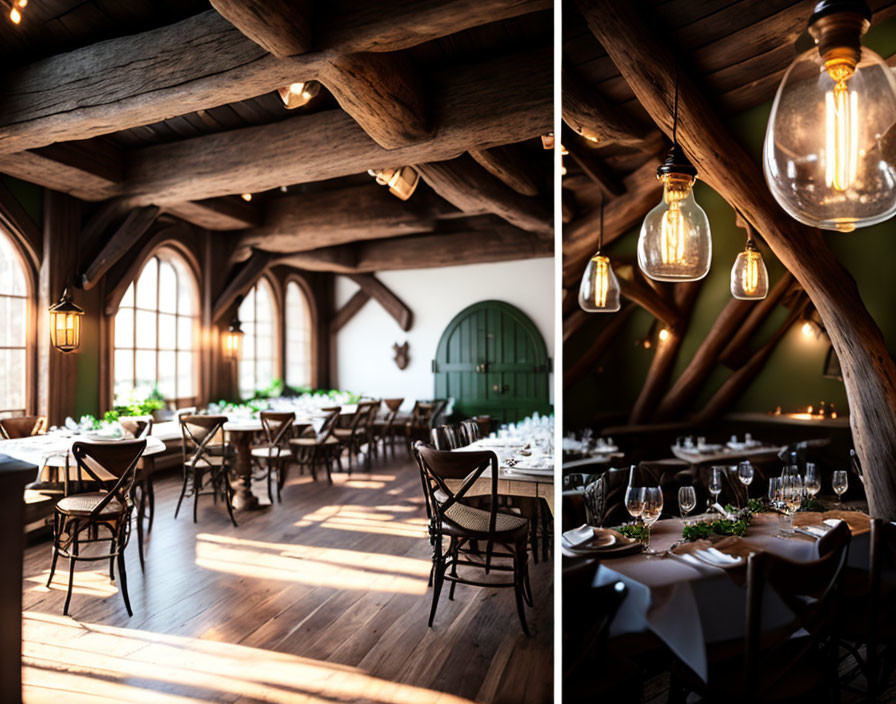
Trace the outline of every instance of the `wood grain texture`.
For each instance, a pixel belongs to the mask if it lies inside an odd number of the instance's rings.
[[[213,9],[169,26],[134,35],[109,40],[17,68],[0,78],[4,100],[0,108],[0,153],[13,153],[66,140],[83,139],[160,121],[167,118],[255,97],[296,81],[313,79],[325,68],[327,50],[349,53],[397,51],[471,27],[549,7],[548,0],[454,0],[411,4],[395,1],[388,4],[341,3],[342,11],[328,2],[332,26],[323,28],[317,52],[278,60],[244,35]]]
[[[569,155],[582,170],[589,179],[603,191],[605,197],[619,196],[625,192],[625,187],[620,179],[613,174],[601,160],[599,152],[588,148],[583,144],[581,139],[569,131],[564,136],[563,146],[567,148]]]
[[[157,475],[155,486],[157,516],[146,544],[146,571],[141,575],[134,539],[127,548],[128,584],[135,615],[130,619],[103,562],[76,570],[71,620],[60,617],[68,575],[60,568],[50,589],[44,588],[51,558],[48,542],[27,548],[24,569],[25,700],[28,704],[58,697],[60,691],[78,692],[97,701],[193,701],[248,704],[252,702],[359,701],[470,704],[477,701],[540,704],[552,698],[553,604],[552,563],[529,564],[535,607],[526,611],[534,636],[525,638],[516,620],[513,590],[459,586],[453,601],[443,592],[433,630],[426,627],[431,593],[426,587],[432,549],[426,536],[426,518],[418,469],[405,460],[376,464],[370,474],[335,474],[333,487],[292,470],[283,491],[283,502],[263,511],[240,513],[238,529],[227,524],[222,507],[203,496],[195,525],[187,514],[172,518],[181,482],[176,473]]]
[[[494,214],[521,229],[550,236],[553,231],[553,220],[551,211],[542,201],[521,195],[485,170],[469,154],[450,161],[432,162],[415,166],[421,177],[440,196],[461,210],[467,212],[480,212],[484,210]]]
[[[793,273],[818,310],[841,364],[849,405],[853,440],[865,472],[867,494],[872,515],[890,520],[896,519],[896,475],[890,470],[896,462],[896,365],[887,350],[883,336],[861,299],[855,282],[827,246],[820,232],[802,225],[784,215],[769,193],[761,172],[723,125],[691,77],[679,70],[680,102],[679,141],[706,181],[752,223],[784,266]],[[577,2],[590,28],[606,50],[643,106],[664,132],[669,133],[676,60],[665,43],[654,38],[630,7],[603,0]]]
[[[551,54],[546,48],[468,66],[434,77],[432,98],[435,132],[431,140],[388,151],[371,140],[350,116],[339,110],[299,116],[276,123],[225,132],[136,150],[122,192],[144,203],[164,204],[245,192],[259,192],[282,186],[349,175],[372,169],[380,169],[454,158],[471,148],[485,148],[532,138],[550,130],[552,121]]]
[[[353,294],[351,298],[336,311],[331,321],[330,328],[330,334],[334,335],[352,319],[364,306],[370,300],[371,296],[367,291],[360,289]]]
[[[616,265],[614,269],[619,283],[621,295],[635,303],[649,312],[668,328],[677,328],[682,317],[670,299],[664,299],[648,286],[633,265],[623,266]]]
[[[425,85],[420,73],[409,58],[401,54],[368,53],[340,54],[330,58],[319,79],[331,92],[343,110],[350,115],[375,142],[386,149],[393,149],[418,142],[431,136],[432,130],[427,114]]]
[[[212,309],[212,322],[218,321],[226,314],[239,296],[245,295],[267,268],[275,263],[278,259],[276,255],[260,250],[253,250],[250,258],[241,265],[230,279],[224,288],[215,299]]]
[[[403,331],[409,331],[413,323],[413,312],[396,294],[372,274],[356,274],[348,277],[359,286],[361,290],[367,292],[371,298],[377,301],[396,322]]]
[[[113,266],[131,250],[155,222],[160,212],[159,208],[155,206],[146,206],[133,210],[111,236],[105,242],[98,255],[86,266],[80,279],[81,287],[85,290],[89,290],[94,287],[109,270]]]
[[[518,145],[509,144],[489,149],[474,149],[469,151],[470,156],[486,170],[518,193],[525,196],[537,196],[539,191],[537,183],[533,175],[533,166],[528,160]]]
[[[237,197],[221,197],[216,198],[178,203],[171,203],[166,206],[166,212],[175,215],[192,224],[211,230],[221,231],[236,230],[260,226],[262,221],[262,214],[256,206]]]
[[[311,28],[311,9],[309,0],[211,0],[212,7],[244,35],[265,50],[278,58],[304,53],[310,50],[312,45]]]
[[[626,193],[608,201],[604,207],[604,244],[607,245],[643,219],[647,212],[658,204],[662,193],[662,184],[656,179],[656,170],[660,162],[658,158],[651,158],[641,167],[624,179]],[[599,209],[594,209],[563,227],[563,285],[567,287],[577,284],[581,277],[588,259],[596,251],[600,217]]]

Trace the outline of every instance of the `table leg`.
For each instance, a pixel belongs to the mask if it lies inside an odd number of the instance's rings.
[[[257,498],[251,491],[251,478],[252,474],[251,463],[251,432],[238,432],[232,431],[231,435],[236,451],[236,456],[234,464],[234,474],[236,475],[234,485],[234,507],[238,510],[256,510],[262,508]]]

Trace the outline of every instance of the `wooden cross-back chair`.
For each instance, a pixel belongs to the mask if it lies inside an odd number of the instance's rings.
[[[748,560],[747,575],[746,631],[741,650],[733,647],[730,655],[719,660],[710,660],[708,681],[704,683],[689,668],[673,667],[673,687],[684,680],[687,688],[709,698],[737,702],[801,701],[806,698],[838,690],[836,612],[851,532],[845,522],[841,522],[818,542],[819,559],[810,561],[794,561],[766,552],[753,553]],[[793,613],[789,623],[773,628],[763,624],[764,601],[772,593]]]
[[[381,401],[386,408],[385,416],[379,420],[374,416],[372,427],[372,433],[375,444],[382,444],[384,458],[386,455],[387,449],[391,449],[392,458],[395,459],[395,445],[397,437],[396,429],[396,420],[401,406],[404,400],[403,398],[392,398]]]
[[[357,404],[356,412],[352,415],[348,428],[341,428],[337,426],[334,430],[334,434],[346,451],[348,456],[348,473],[351,474],[353,458],[360,458],[361,450],[365,442],[368,447],[365,457],[365,467],[369,470],[373,445],[371,433],[371,425],[380,401],[362,401]]]
[[[430,428],[434,427],[441,422],[449,401],[446,399],[435,399],[431,402],[433,407],[429,418]]]
[[[266,475],[268,499],[273,503],[272,482],[274,472],[276,474],[277,500],[282,503],[281,489],[285,479],[284,467],[291,459],[289,441],[292,436],[296,417],[295,412],[284,412],[262,411],[260,417],[265,440],[263,445],[252,448],[251,455],[256,462],[263,463],[262,467]]]
[[[47,420],[46,416],[35,416],[27,416],[13,417],[0,419],[0,439],[15,439],[44,434],[47,427]]]
[[[852,681],[852,674],[862,673],[867,684],[864,692],[852,686],[846,688],[866,696],[869,701],[874,701],[886,687],[896,665],[896,561],[896,525],[882,519],[872,518],[870,526],[868,571],[848,567],[839,621],[841,645],[856,661],[855,673],[847,673],[845,679]],[[860,646],[865,646],[863,654]]]
[[[216,504],[219,494],[225,503],[232,524],[237,527],[233,512],[233,490],[229,475],[231,455],[224,440],[223,426],[228,421],[227,416],[219,415],[188,415],[180,417],[183,445],[183,463],[184,471],[183,482],[175,513],[176,519],[189,482],[194,500],[193,513],[193,523],[197,522],[198,508],[198,501],[200,494],[211,494]],[[211,491],[202,491],[204,481],[207,476],[211,484]]]
[[[523,604],[533,605],[528,575],[528,522],[524,517],[498,512],[497,491],[498,463],[496,453],[489,451],[456,453],[440,451],[422,442],[416,442],[413,449],[421,474],[433,553],[433,567],[430,576],[433,592],[429,623],[432,627],[443,583],[447,579],[451,584],[448,599],[453,600],[457,583],[475,586],[514,588],[518,615],[524,632],[529,635]],[[487,510],[477,509],[463,502],[467,494],[487,470],[491,470],[489,496],[491,500]],[[483,570],[487,576],[493,571],[512,572],[512,581],[483,581],[458,574],[458,567]],[[484,560],[480,559],[479,547],[470,544],[485,543]],[[443,541],[446,537],[450,543],[446,551]]]
[[[458,448],[465,444],[461,440],[460,434],[456,426],[448,425],[436,426],[431,431],[431,438],[433,446],[440,451],[449,451]]]
[[[339,456],[342,447],[340,441],[334,434],[340,416],[341,406],[320,409],[326,416],[319,430],[314,431],[314,435],[310,437],[305,436],[289,439],[289,446],[292,451],[294,460],[301,467],[308,466],[313,479],[317,481],[317,463],[322,462],[326,468],[328,484],[332,485],[332,465],[334,458],[339,463],[341,471],[341,463]]]
[[[136,523],[138,539],[138,554],[142,572],[145,568],[144,544],[144,520],[149,519],[145,532],[151,531],[154,517],[154,498],[153,475],[155,467],[153,456],[143,458],[138,462],[136,480],[132,491],[134,502],[137,508]],[[146,438],[151,435],[154,421],[152,416],[140,416],[119,419],[119,424],[136,439]]]
[[[116,479],[110,489],[67,496],[55,504],[52,557],[47,587],[52,583],[58,557],[69,558],[69,577],[64,612],[67,616],[72,594],[75,562],[81,561],[109,560],[110,579],[114,579],[114,567],[117,560],[121,593],[129,616],[132,612],[128,594],[124,552],[130,536],[130,520],[133,504],[131,500],[137,465],[146,447],[146,438],[109,443],[75,442],[72,446],[72,453],[80,473],[84,473],[101,486],[108,483],[96,470],[107,473]],[[99,555],[81,555],[81,548],[86,545],[104,543],[109,542],[109,551]]]
[[[475,420],[467,419],[462,421],[461,422],[459,428],[460,438],[463,445],[469,445],[481,438],[479,423]]]
[[[418,441],[426,442],[429,440],[432,427],[431,421],[433,414],[434,404],[430,402],[422,402],[418,400],[415,402],[410,415],[404,427],[406,446],[409,457],[412,456],[412,452],[413,444]]]

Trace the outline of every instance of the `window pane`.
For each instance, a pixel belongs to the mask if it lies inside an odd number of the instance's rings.
[[[162,261],[159,266],[159,311],[166,312],[175,313],[177,309],[177,291],[178,283],[176,274],[173,266],[168,261]]]
[[[182,398],[194,396],[196,386],[193,376],[193,360],[194,354],[191,352],[179,352],[177,356],[177,389],[176,393],[177,397]]]
[[[16,410],[25,409],[25,349],[11,349],[9,350],[0,350],[0,371],[3,377],[3,381],[0,385],[3,394],[2,399],[2,410]]]
[[[156,324],[157,314],[153,312],[137,309],[136,318],[137,333],[136,337],[137,347],[143,349],[155,349],[156,345]]]
[[[114,353],[114,392],[116,399],[116,403],[122,402],[132,394],[134,387],[133,371],[134,353],[129,350],[116,350]]]
[[[133,307],[135,302],[134,295],[134,283],[131,283],[125,293],[119,305],[121,309],[121,307]]]
[[[134,345],[134,312],[132,308],[120,308],[115,317],[114,326],[115,348],[132,348]]]
[[[142,272],[137,283],[136,304],[138,308],[144,308],[150,310],[155,310],[157,306],[157,291],[158,259],[154,257],[148,261]]]
[[[174,398],[176,395],[175,380],[176,382],[175,357],[175,352],[171,351],[160,351],[158,358],[159,375],[158,380],[158,389],[164,398]]]
[[[189,317],[179,317],[177,323],[177,345],[180,350],[188,350],[193,349],[194,319]]]
[[[10,294],[20,296],[27,295],[26,283],[21,261],[10,239],[5,234],[0,236],[0,294]]]
[[[174,314],[159,313],[159,326],[158,330],[159,344],[159,349],[174,349],[176,345],[176,336],[177,332],[176,325],[176,318]]]
[[[156,359],[157,353],[154,351],[138,350],[135,357],[136,363],[136,374],[135,393],[138,397],[142,398],[152,392],[156,384]]]

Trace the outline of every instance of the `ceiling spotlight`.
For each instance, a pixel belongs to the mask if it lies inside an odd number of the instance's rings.
[[[287,109],[294,109],[305,105],[319,93],[321,85],[316,81],[308,81],[306,82],[297,82],[278,88],[278,92],[282,101]]]
[[[252,200],[252,193],[243,193],[242,195],[241,193],[241,197],[244,201],[249,202]]]

